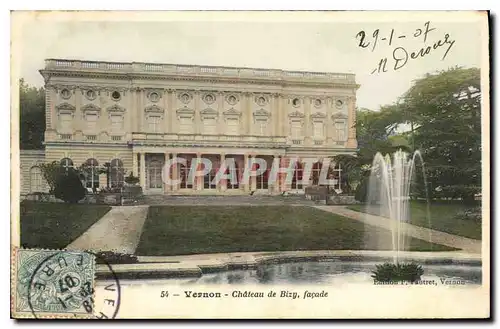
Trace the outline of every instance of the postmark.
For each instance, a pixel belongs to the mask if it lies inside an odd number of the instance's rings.
[[[93,318],[94,291],[95,257],[92,253],[82,252],[50,250],[31,250],[17,249],[14,254],[14,262],[13,267],[14,271],[15,297],[13,301],[13,317],[18,318],[26,317],[33,318]]]

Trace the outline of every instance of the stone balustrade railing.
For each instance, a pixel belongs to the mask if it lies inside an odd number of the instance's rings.
[[[103,62],[74,60],[56,59],[47,59],[45,65],[45,69],[49,70],[66,70],[70,69],[74,70],[89,71],[119,72],[128,73],[142,73],[146,74],[157,73],[161,73],[167,75],[184,75],[189,74],[227,77],[250,78],[295,81],[301,80],[314,81],[328,81],[349,84],[355,84],[355,74],[321,72],[290,71],[271,69],[238,68],[234,67],[208,66],[161,64],[131,62],[127,63],[115,62]]]

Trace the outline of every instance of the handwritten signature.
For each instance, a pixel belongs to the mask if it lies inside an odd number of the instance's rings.
[[[427,44],[427,40],[430,32],[437,30],[430,27],[430,21],[428,21],[424,24],[424,28],[417,28],[413,34],[410,37],[423,39],[424,46],[417,50],[409,52],[405,47],[399,46],[392,49],[392,58],[388,57],[382,57],[374,70],[370,74],[388,72],[391,67],[394,72],[402,68],[411,60],[422,58],[432,53],[441,48],[446,48],[441,60],[444,60],[449,53],[456,40],[451,39],[450,35],[447,33],[444,34],[444,38],[438,40],[431,44]],[[375,51],[382,41],[387,41],[389,46],[392,46],[396,39],[403,39],[408,36],[404,34],[396,33],[395,29],[391,29],[390,35],[386,37],[381,37],[380,29],[376,29],[372,34],[370,40],[365,31],[359,31],[356,35],[356,39],[359,39],[359,44],[357,45],[361,48],[367,48],[371,46],[371,52]],[[387,63],[392,60],[392,64]]]

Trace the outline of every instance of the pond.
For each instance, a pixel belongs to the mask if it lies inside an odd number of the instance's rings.
[[[253,269],[235,270],[206,274],[198,277],[171,279],[141,280],[121,280],[121,283],[126,285],[131,284],[155,283],[172,285],[181,284],[266,284],[273,285],[288,284],[305,285],[309,284],[328,285],[361,284],[373,284],[371,273],[380,262],[319,261],[301,262],[260,265]],[[482,280],[481,265],[433,264],[423,264],[424,274],[421,279],[428,281],[434,281],[438,285],[462,286],[467,285],[480,285]]]

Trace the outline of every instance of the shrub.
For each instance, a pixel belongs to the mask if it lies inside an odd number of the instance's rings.
[[[131,174],[124,179],[127,184],[134,185],[139,183],[140,179],[137,177],[135,175],[134,177],[132,172],[129,173]]]
[[[480,207],[473,207],[475,208],[470,208],[463,211],[458,212],[455,216],[456,219],[461,220],[470,220],[478,222],[482,222],[482,208]]]
[[[69,171],[63,172],[59,175],[55,185],[54,194],[55,197],[69,203],[76,203],[85,197],[86,191],[82,184],[82,183],[77,172],[73,170],[67,170]]]
[[[376,270],[371,273],[373,273],[371,277],[376,281],[383,282],[398,282],[405,281],[414,282],[420,280],[424,272],[423,268],[421,266],[414,263],[406,263],[408,264],[400,263],[395,264],[393,263],[385,263],[381,265],[376,265]]]
[[[101,251],[95,253],[96,257],[96,263],[99,264],[129,264],[138,263],[138,259],[137,256],[131,254],[127,254],[119,253],[112,251]]]
[[[367,201],[368,194],[369,176],[365,176],[357,186],[355,192],[355,199],[358,201],[363,203]]]

